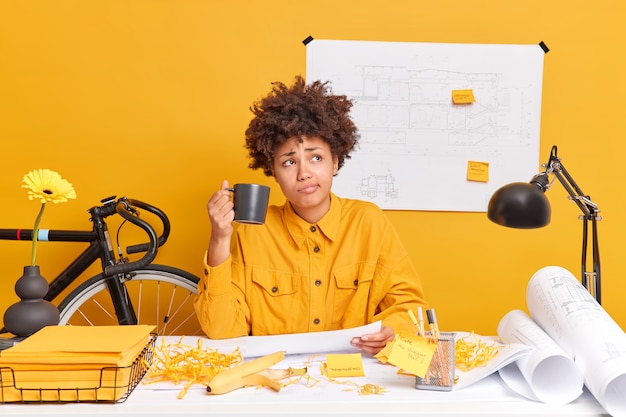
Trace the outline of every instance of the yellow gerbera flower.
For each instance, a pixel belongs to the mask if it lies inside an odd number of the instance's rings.
[[[71,183],[64,179],[57,173],[48,169],[38,169],[30,172],[23,177],[23,182],[25,183],[22,187],[28,189],[28,196],[30,200],[40,199],[41,203],[41,207],[34,224],[32,238],[32,243],[31,266],[35,266],[39,226],[47,202],[52,202],[56,204],[61,202],[65,202],[69,199],[76,199],[76,194]]]
[[[29,200],[40,199],[42,204],[49,202],[57,203],[61,202],[65,202],[69,199],[76,199],[76,194],[71,183],[64,179],[56,172],[46,169],[38,169],[30,172],[23,177],[24,185],[21,187],[28,188]]]

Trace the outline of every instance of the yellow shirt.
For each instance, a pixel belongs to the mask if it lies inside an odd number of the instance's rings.
[[[392,224],[379,207],[369,202],[339,198],[332,193],[330,211],[317,224],[309,224],[297,215],[289,204],[269,207],[265,225],[237,225],[231,241],[231,257],[225,262],[212,268],[206,265],[206,256],[194,308],[204,331],[208,337],[217,339],[249,335],[266,335],[334,330],[359,326],[379,320],[396,331],[416,331],[406,310],[425,305],[422,287],[416,271]]]

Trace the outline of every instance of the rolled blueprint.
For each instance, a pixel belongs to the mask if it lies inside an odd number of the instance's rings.
[[[541,269],[533,275],[527,287],[526,300],[530,315],[553,340],[571,356],[575,358],[575,362],[583,374],[586,386],[607,412],[613,416],[626,416],[626,339],[626,334],[573,275],[563,267],[549,266]]]
[[[582,372],[571,357],[533,320],[523,310],[513,310],[506,314],[499,323],[497,329],[498,335],[504,342],[525,344],[534,347],[530,354],[521,358],[499,370],[500,376],[511,389],[528,398],[550,404],[567,404],[582,395],[584,382]]]

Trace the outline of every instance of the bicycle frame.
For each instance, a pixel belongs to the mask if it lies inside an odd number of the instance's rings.
[[[165,243],[169,234],[170,226],[168,218],[162,211],[155,207],[143,202],[123,197],[116,201],[114,196],[101,200],[103,205],[88,209],[93,227],[91,231],[60,230],[52,230],[40,229],[37,237],[39,241],[74,242],[82,242],[89,243],[88,247],[81,253],[56,277],[49,284],[49,289],[44,299],[51,302],[64,290],[75,281],[95,262],[100,258],[103,273],[110,293],[117,317],[120,325],[131,324],[137,324],[137,318],[131,300],[127,296],[126,289],[122,281],[125,275],[136,269],[142,268],[150,264],[156,256],[157,248]],[[130,246],[126,248],[126,254],[146,252],[139,260],[130,262],[121,262],[116,259],[105,218],[118,213],[125,219],[143,229],[149,237],[149,243]],[[33,229],[0,229],[0,240],[32,240],[33,234]],[[135,207],[142,208],[158,217],[163,225],[162,235],[157,238],[156,232],[152,226],[138,217],[138,211]]]

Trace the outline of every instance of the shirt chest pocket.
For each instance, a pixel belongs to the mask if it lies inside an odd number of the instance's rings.
[[[255,269],[252,274],[252,281],[254,285],[254,291],[260,291],[262,297],[279,297],[294,294],[298,291],[298,280],[297,278],[287,274],[274,271]]]
[[[374,266],[367,264],[357,264],[337,269],[333,273],[334,283],[335,285],[332,304],[333,308],[332,319],[334,323],[344,322],[357,322],[361,324],[365,324],[365,322],[361,323],[367,310],[370,290],[374,274]]]
[[[302,323],[303,311],[307,306],[302,303],[302,299],[299,293],[299,283],[296,277],[289,274],[256,268],[252,272],[250,289],[247,293],[246,301],[250,310],[251,324],[251,333],[259,335],[302,332],[297,326]]]
[[[374,270],[374,266],[367,264],[356,264],[345,267],[336,269],[333,272],[336,287],[340,290],[356,290],[361,285],[369,286],[373,278]]]

